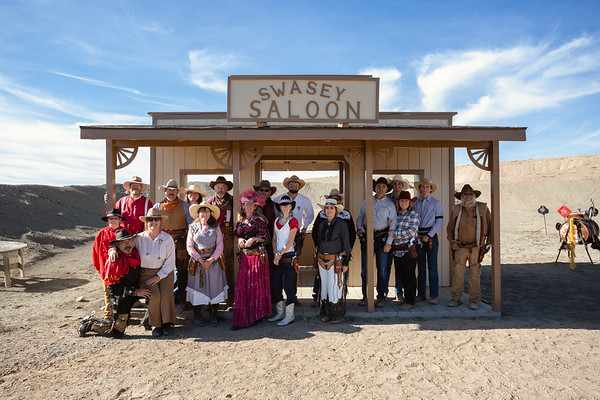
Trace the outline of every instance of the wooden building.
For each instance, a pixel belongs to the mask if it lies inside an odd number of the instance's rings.
[[[491,172],[491,209],[493,218],[492,277],[492,310],[501,311],[500,279],[499,141],[524,141],[526,129],[521,127],[492,127],[452,126],[452,119],[455,113],[399,112],[381,113],[377,111],[374,122],[355,122],[351,120],[307,122],[286,119],[234,121],[225,112],[151,113],[152,124],[139,126],[81,126],[81,139],[106,140],[106,181],[110,198],[115,199],[115,170],[126,166],[132,161],[140,147],[150,147],[150,183],[152,200],[161,199],[163,194],[156,191],[158,184],[175,177],[182,187],[187,184],[187,175],[233,175],[233,195],[236,199],[241,191],[260,181],[264,170],[276,170],[293,162],[293,170],[339,170],[339,189],[345,196],[345,205],[355,217],[362,202],[367,198],[367,215],[372,215],[372,177],[380,175],[407,174],[430,178],[440,186],[433,196],[442,201],[445,216],[449,215],[450,208],[454,203],[454,148],[466,148],[474,164]],[[440,286],[450,286],[451,255],[445,233],[441,231],[439,257]],[[360,251],[356,243],[351,264],[349,286],[360,286]],[[374,294],[375,271],[373,258],[368,259],[368,311],[374,311]],[[372,253],[373,240],[367,240],[368,250]],[[372,221],[368,220],[367,232],[372,232]],[[303,256],[309,255],[311,251],[305,250]]]

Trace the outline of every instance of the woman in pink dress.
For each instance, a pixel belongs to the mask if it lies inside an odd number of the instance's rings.
[[[269,261],[263,245],[270,240],[267,221],[258,208],[264,206],[265,200],[260,194],[248,188],[240,195],[238,201],[242,206],[234,234],[241,253],[241,260],[235,288],[233,322],[232,331],[251,326],[263,319],[266,315],[271,314],[271,303],[269,273]]]

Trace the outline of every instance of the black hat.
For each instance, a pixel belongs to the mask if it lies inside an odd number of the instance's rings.
[[[109,242],[109,246],[111,247],[122,241],[133,239],[136,235],[137,234],[132,235],[125,229],[120,229],[115,232],[115,240]]]
[[[379,184],[385,184],[387,187],[386,193],[390,192],[393,188],[393,183],[389,181],[388,180],[388,179],[384,177],[379,177],[377,180],[373,180],[373,192],[377,191],[375,189],[378,183]]]
[[[105,222],[108,221],[109,216],[110,217],[117,217],[122,219],[123,220],[127,219],[121,215],[121,211],[118,209],[111,209],[107,214],[106,216],[100,218]]]
[[[291,204],[292,208],[291,206],[292,211],[295,208],[296,204],[295,200],[294,202],[287,194],[282,196],[281,197],[278,203],[275,203],[275,207],[276,207],[278,211],[281,211],[280,207],[283,205],[286,205]]]

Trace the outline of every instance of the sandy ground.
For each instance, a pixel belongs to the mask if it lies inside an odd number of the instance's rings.
[[[218,328],[191,326],[190,313],[179,313],[179,325],[169,337],[154,339],[139,325],[130,325],[123,340],[96,337],[77,338],[75,330],[80,318],[103,305],[100,281],[90,262],[91,241],[98,227],[84,221],[75,221],[65,229],[49,231],[40,228],[10,235],[3,224],[0,237],[28,241],[26,276],[23,280],[13,271],[13,287],[0,286],[0,345],[3,353],[0,368],[0,397],[9,399],[74,398],[116,399],[155,398],[374,398],[475,398],[510,399],[600,398],[600,314],[599,310],[600,252],[589,249],[595,264],[589,264],[584,249],[577,247],[577,266],[571,271],[565,252],[555,265],[558,241],[554,225],[561,217],[551,208],[546,236],[542,217],[528,206],[543,200],[556,201],[550,192],[540,193],[525,205],[504,211],[502,230],[502,281],[503,317],[494,319],[370,320],[353,319],[338,325],[323,324],[315,318],[299,319],[288,327],[277,327],[265,321],[250,329],[232,332],[230,319],[224,319]],[[490,268],[485,268],[482,283],[484,299],[490,297]],[[35,193],[22,188],[1,187],[0,202],[7,202],[7,189]],[[594,191],[596,183],[588,181],[580,191]],[[48,193],[64,204],[65,193]],[[59,217],[47,210],[45,224]],[[100,188],[90,187],[92,201]],[[89,301],[75,301],[81,295]],[[572,206],[587,207],[587,203]]]

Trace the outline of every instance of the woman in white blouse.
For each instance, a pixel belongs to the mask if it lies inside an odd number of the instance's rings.
[[[168,218],[159,209],[150,208],[145,216],[139,217],[145,224],[145,230],[137,235],[134,240],[141,258],[140,287],[151,290],[151,294],[148,304],[149,323],[152,327],[152,336],[169,335],[171,328],[176,321],[176,316],[173,292],[174,286],[175,252],[174,241],[170,235],[162,231],[161,227],[162,221]]]

